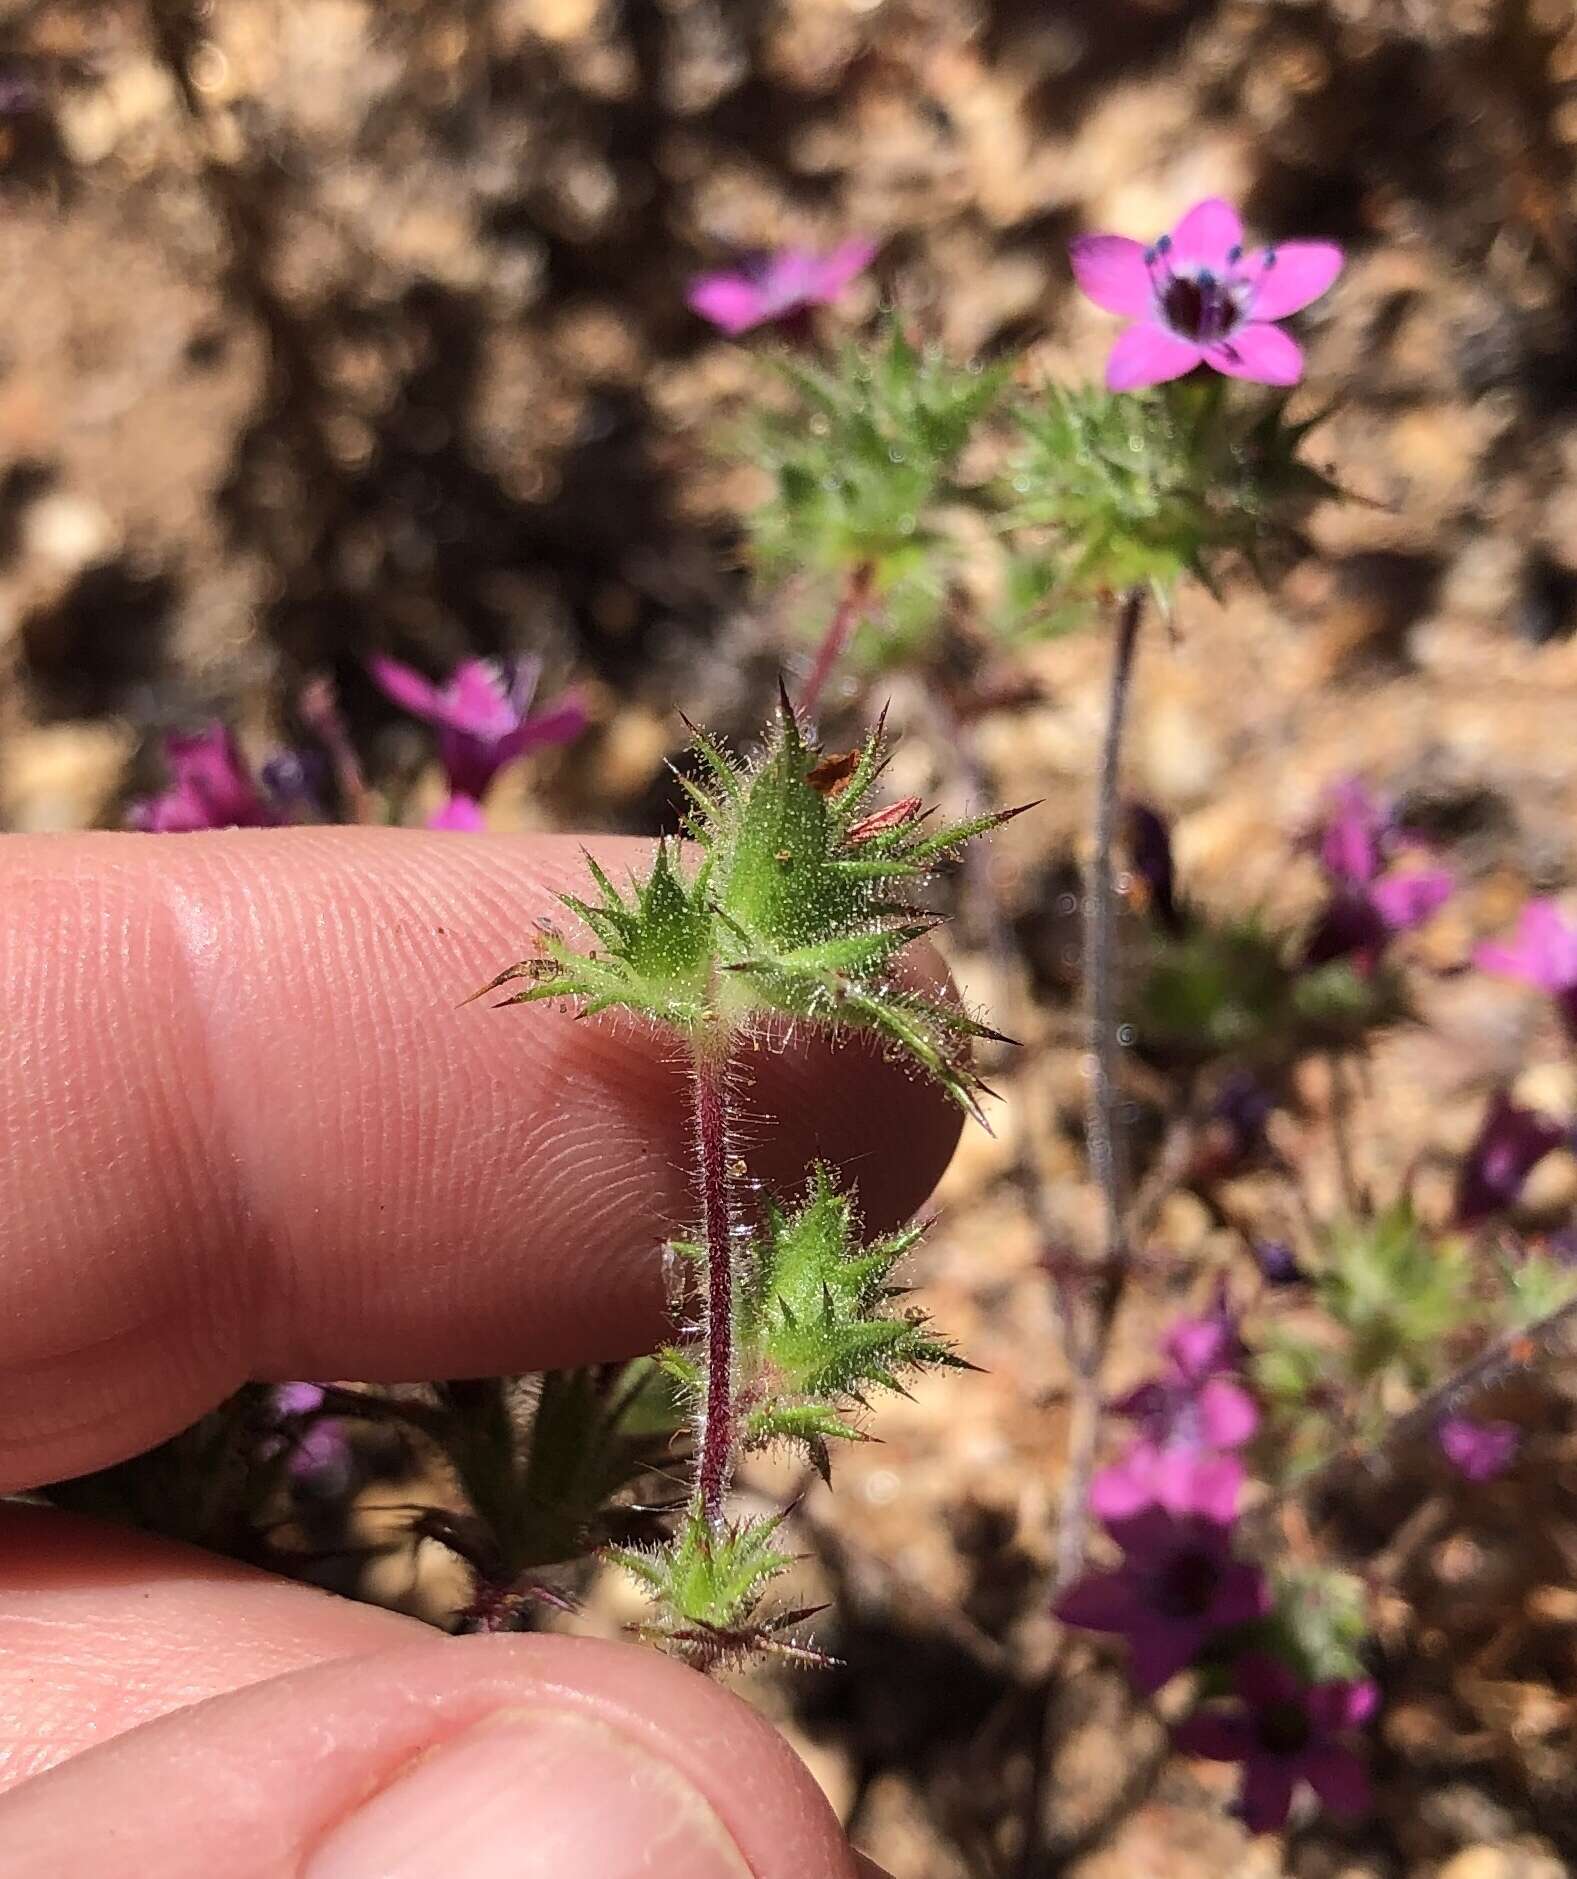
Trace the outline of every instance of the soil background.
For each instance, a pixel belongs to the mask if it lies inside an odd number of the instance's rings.
[[[375,695],[361,662],[376,649],[440,670],[467,653],[534,652],[593,699],[593,733],[511,791],[501,821],[652,832],[671,825],[679,708],[729,734],[757,723],[785,647],[771,598],[752,591],[738,521],[756,486],[718,447],[758,368],[685,310],[686,281],[745,248],[871,233],[882,253],[839,317],[857,322],[883,295],[956,353],[1017,354],[1032,378],[1097,372],[1112,323],[1073,294],[1064,242],[1083,228],[1159,231],[1199,196],[1227,194],[1263,234],[1334,236],[1351,257],[1339,287],[1302,320],[1316,456],[1358,500],[1316,514],[1308,547],[1272,587],[1185,594],[1173,631],[1145,645],[1130,746],[1131,786],[1171,816],[1188,890],[1207,904],[1296,914],[1317,886],[1291,849],[1332,779],[1354,772],[1396,797],[1462,877],[1463,893],[1414,946],[1426,1021],[1386,1043],[1355,1100],[1360,1177],[1381,1195],[1463,1147],[1494,1081],[1557,1055],[1521,995],[1463,972],[1474,939],[1504,926],[1526,892],[1570,888],[1577,866],[1577,25],[1564,0],[88,0],[0,1],[0,827],[113,826],[158,776],[159,734],[221,714],[257,744],[313,672],[330,671],[376,774],[421,780],[426,744]],[[954,959],[968,994],[1043,1048],[994,1069],[996,1136],[970,1131],[916,1276],[979,1373],[925,1385],[801,1508],[845,1671],[754,1680],[872,1852],[902,1879],[1002,1874],[1034,1760],[1049,1758],[1047,1874],[1548,1879],[1577,1868],[1577,1442],[1559,1368],[1504,1405],[1530,1432],[1516,1469],[1480,1489],[1444,1481],[1426,1458],[1352,1512],[1353,1563],[1388,1566],[1376,1819],[1250,1842],[1208,1768],[1165,1759],[1158,1727],[1093,1651],[1046,1701],[1044,1584],[1065,1427],[1051,1291],[1009,1172],[1026,1129],[1073,1246],[1095,1221],[1080,1171],[1069,945],[1108,645],[1093,631],[1024,654],[1034,696],[982,715],[975,734],[995,794],[1044,804],[1002,835],[989,863],[1034,965],[1032,1003],[965,917]],[[1158,1324],[1241,1261],[1243,1234],[1184,1196],[1165,1208],[1113,1382],[1139,1374]],[[959,793],[921,684],[894,689],[915,782]],[[1316,1193],[1337,1194],[1327,1088],[1311,1070],[1296,1144]],[[1563,1222],[1577,1197],[1577,1162],[1560,1154],[1538,1176],[1529,1219]],[[1276,1203],[1249,1184],[1239,1217],[1270,1232]],[[1540,1070],[1545,1101],[1573,1108],[1569,1072]]]

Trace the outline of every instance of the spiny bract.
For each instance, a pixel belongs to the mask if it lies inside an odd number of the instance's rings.
[[[754,1450],[784,1443],[799,1447],[825,1477],[828,1472],[827,1442],[861,1439],[846,1419],[874,1389],[902,1390],[906,1373],[960,1362],[919,1311],[896,1307],[903,1291],[889,1282],[896,1265],[922,1236],[919,1224],[862,1246],[852,1203],[822,1166],[811,1175],[803,1203],[791,1213],[768,1201],[761,1229],[753,1239],[738,1290],[735,1321],[736,1385],[743,1445]],[[702,1387],[702,1352],[683,1343],[666,1349],[660,1361],[687,1394],[698,1398]],[[701,1248],[681,1243],[678,1251],[699,1260]]]
[[[934,926],[934,917],[903,898],[973,837],[995,827],[1016,811],[988,814],[932,830],[917,798],[872,811],[868,799],[886,763],[881,725],[859,749],[827,757],[808,742],[785,695],[763,753],[754,765],[743,765],[702,732],[694,735],[700,780],[680,777],[691,803],[685,827],[701,858],[693,873],[674,844],[661,841],[648,873],[621,891],[589,855],[586,862],[601,898],[562,897],[599,943],[584,951],[554,928],[543,929],[537,955],[508,969],[483,990],[526,981],[504,1004],[561,999],[573,1002],[584,1016],[617,1007],[645,1015],[696,1040],[725,1040],[768,1013],[872,1033],[935,1078],[961,1105],[977,1114],[978,1081],[969,1066],[970,1042],[993,1034],[956,1007],[901,984],[892,972],[897,953]]]

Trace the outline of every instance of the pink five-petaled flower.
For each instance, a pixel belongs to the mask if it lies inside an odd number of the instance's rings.
[[[1245,1445],[1258,1427],[1259,1411],[1251,1396],[1232,1377],[1244,1354],[1236,1323],[1222,1300],[1208,1314],[1174,1323],[1164,1342],[1167,1368],[1114,1403],[1115,1412],[1137,1423],[1141,1438],[1118,1462],[1098,1472],[1091,1483],[1090,1506],[1102,1520],[1126,1518],[1153,1504],[1179,1516],[1197,1513],[1226,1524],[1235,1517],[1245,1471],[1229,1452]]]
[[[836,300],[852,280],[869,268],[878,244],[864,238],[846,240],[825,255],[803,248],[790,248],[760,256],[734,270],[703,275],[693,282],[686,297],[691,309],[732,337],[766,324],[788,319]]]
[[[1520,1443],[1520,1433],[1515,1425],[1504,1421],[1481,1421],[1463,1416],[1454,1416],[1443,1419],[1436,1432],[1441,1450],[1464,1477],[1475,1482],[1487,1481],[1504,1472],[1514,1458]]]
[[[464,660],[441,688],[403,664],[380,654],[368,662],[373,677],[385,694],[402,709],[439,729],[439,758],[452,796],[430,826],[473,830],[481,826],[479,804],[500,770],[536,748],[566,743],[580,734],[587,724],[586,710],[572,692],[538,712],[530,709],[541,669],[537,660],[520,659],[506,669],[484,660]]]
[[[1113,1571],[1089,1576],[1072,1587],[1057,1604],[1056,1614],[1066,1625],[1124,1636],[1130,1648],[1130,1677],[1139,1690],[1150,1694],[1196,1660],[1221,1631],[1261,1618],[1269,1607],[1265,1582],[1258,1568],[1233,1557],[1228,1526],[1199,1514],[1178,1517],[1155,1505],[1124,1520],[1107,1520],[1109,1530],[1125,1552],[1124,1564]]]
[[[1179,1725],[1173,1741],[1182,1751],[1209,1759],[1243,1763],[1244,1781],[1238,1812],[1252,1832],[1274,1831],[1285,1825],[1298,1781],[1306,1781],[1331,1811],[1348,1816],[1362,1814],[1369,1804],[1369,1783],[1358,1757],[1338,1738],[1367,1721],[1377,1705],[1377,1690],[1372,1682],[1333,1682],[1307,1687],[1281,1661],[1262,1654],[1246,1654],[1235,1666],[1235,1686],[1244,1707],[1232,1712],[1202,1713]]]
[[[1087,235],[1071,243],[1072,267],[1079,287],[1097,306],[1136,322],[1120,335],[1107,362],[1106,384],[1113,391],[1131,390],[1178,378],[1202,364],[1226,375],[1279,386],[1294,385],[1302,375],[1303,355],[1297,343],[1272,322],[1298,312],[1329,289],[1343,266],[1343,250],[1329,242],[1297,241],[1245,252],[1242,224],[1234,207],[1220,199],[1208,199],[1193,206],[1172,231],[1148,247],[1130,238],[1108,234]]]
[[[276,826],[280,818],[259,790],[230,730],[217,722],[198,733],[166,735],[163,752],[170,779],[166,790],[131,807],[129,826],[146,832],[165,833]]]
[[[1484,970],[1514,979],[1552,995],[1568,1033],[1577,1038],[1577,928],[1568,922],[1555,902],[1538,898],[1524,905],[1516,931],[1509,943],[1487,943],[1476,948],[1473,962]]]
[[[1326,816],[1317,834],[1316,849],[1333,891],[1305,946],[1304,965],[1312,968],[1345,957],[1365,974],[1373,972],[1387,944],[1395,935],[1425,923],[1454,892],[1454,877],[1444,869],[1395,864],[1410,846],[1391,815],[1358,781],[1349,778],[1330,789]]]

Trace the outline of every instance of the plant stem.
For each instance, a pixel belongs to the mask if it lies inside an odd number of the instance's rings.
[[[735,1445],[733,1331],[735,1292],[732,1221],[729,1197],[727,1095],[728,1052],[710,1039],[695,1045],[692,1066],[694,1131],[706,1261],[705,1374],[696,1494],[702,1517],[714,1531],[722,1526],[725,1498],[733,1468]]]
[[[845,574],[839,599],[832,618],[818,648],[799,701],[800,711],[807,718],[813,717],[821,695],[854,630],[867,610],[872,592],[875,570],[872,562],[864,561],[853,565]]]
[[[1097,1295],[1096,1328],[1098,1343],[1115,1311],[1125,1274],[1127,1250],[1123,1216],[1125,1181],[1123,1146],[1116,1125],[1116,1088],[1120,1046],[1117,1033],[1115,969],[1115,909],[1112,866],[1117,830],[1121,750],[1145,591],[1135,586],[1124,596],[1119,613],[1095,810],[1094,850],[1085,919],[1085,970],[1091,1076],[1086,1101],[1087,1153],[1092,1175],[1102,1194],[1104,1210],[1104,1273]]]
[[[1511,1375],[1554,1353],[1569,1357],[1573,1333],[1577,1330],[1577,1298],[1572,1298],[1536,1322],[1504,1331],[1473,1359],[1425,1392],[1410,1408],[1395,1418],[1367,1445],[1346,1447],[1294,1478],[1251,1513],[1247,1526],[1254,1535],[1268,1533],[1274,1518],[1292,1503],[1307,1505],[1363,1472],[1377,1472],[1393,1451],[1429,1434],[1444,1416],[1460,1410]]]

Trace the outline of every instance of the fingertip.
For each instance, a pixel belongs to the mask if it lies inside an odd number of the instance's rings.
[[[634,1024],[589,1023],[535,1004],[504,1012],[454,1004],[527,949],[536,922],[585,868],[577,840],[324,828],[185,836],[9,837],[0,847],[0,960],[28,1018],[0,1034],[0,1108],[9,1148],[0,1166],[0,1317],[17,1328],[0,1369],[0,1491],[118,1461],[183,1426],[241,1379],[340,1374],[375,1380],[513,1372],[633,1354],[663,1335],[660,1245],[689,1219],[686,1093],[677,1053]],[[791,1048],[765,1044],[749,1060],[744,1145],[767,1184],[792,1193],[811,1159],[824,1158],[853,1183],[869,1227],[888,1228],[919,1205],[947,1163],[960,1123],[946,1099],[861,1042],[834,1044],[801,1029]],[[613,840],[601,852],[616,876],[639,864],[647,845]]]
[[[177,1712],[90,1751],[0,1798],[0,1826],[14,1879],[38,1879],[66,1870],[160,1873],[160,1879],[224,1870],[239,1879],[297,1870],[310,1879],[407,1879],[442,1871],[448,1879],[559,1879],[571,1871],[627,1879],[658,1869],[696,1879],[854,1879],[858,1870],[828,1803],[779,1736],[737,1698],[651,1652],[587,1640],[538,1637],[428,1641],[287,1675]]]

